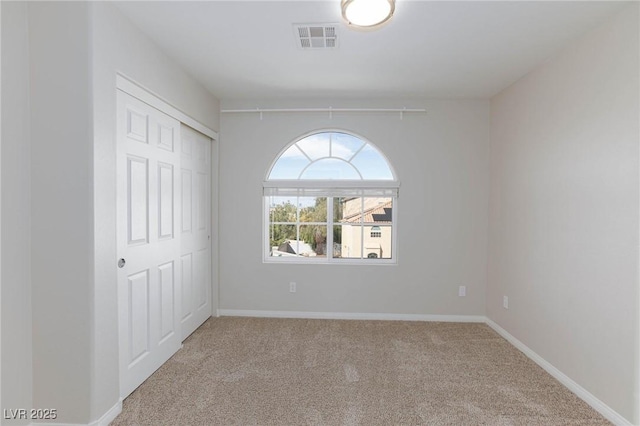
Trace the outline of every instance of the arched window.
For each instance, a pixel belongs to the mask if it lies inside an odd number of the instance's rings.
[[[264,182],[265,230],[265,261],[298,262],[356,262],[367,258],[370,265],[372,259],[380,263],[395,263],[395,209],[397,202],[399,183],[391,165],[382,153],[371,142],[352,134],[336,131],[326,131],[307,135],[289,144],[274,161]]]

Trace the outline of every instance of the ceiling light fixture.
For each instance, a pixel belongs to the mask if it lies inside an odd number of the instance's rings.
[[[395,9],[395,0],[341,0],[342,15],[346,22],[351,26],[363,29],[373,29],[385,23],[393,16]]]

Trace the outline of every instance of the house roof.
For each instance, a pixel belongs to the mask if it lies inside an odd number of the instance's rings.
[[[359,223],[363,217],[363,223],[392,223],[392,201],[388,201],[361,212],[345,217],[340,221],[343,223]]]

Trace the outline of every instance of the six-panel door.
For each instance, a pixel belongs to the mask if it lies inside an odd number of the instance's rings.
[[[117,184],[118,256],[125,260],[119,263],[118,276],[118,305],[119,311],[121,396],[126,397],[179,349],[182,341],[180,328],[182,264],[180,240],[183,223],[179,206],[181,199],[180,165],[181,159],[180,126],[179,121],[118,90],[117,129]]]
[[[181,245],[182,292],[181,329],[183,340],[211,316],[211,246],[210,242],[211,234],[211,201],[210,197],[211,167],[211,139],[188,127],[183,124],[181,135],[181,212],[182,216],[180,233]]]

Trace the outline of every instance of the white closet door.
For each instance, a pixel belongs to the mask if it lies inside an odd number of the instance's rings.
[[[212,315],[211,299],[211,177],[211,139],[183,124],[181,135],[181,211],[182,217],[180,230],[181,236],[182,306],[181,313],[181,327],[183,340]]]
[[[126,397],[179,349],[181,345],[180,316],[181,277],[180,232],[182,224],[179,202],[181,198],[180,172],[180,122],[123,92],[117,91],[117,225],[118,267],[118,296],[120,339],[120,374],[121,396]]]

